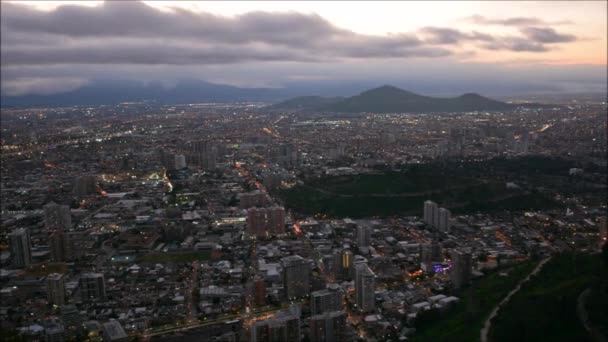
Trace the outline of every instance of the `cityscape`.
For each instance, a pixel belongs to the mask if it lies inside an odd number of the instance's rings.
[[[528,38],[510,38],[493,31],[455,34],[425,25],[410,42],[340,28],[319,14],[307,16],[309,5],[330,17],[329,5],[346,10],[349,4],[296,3],[252,4],[257,9],[235,14],[215,3],[190,3],[103,2],[99,4],[2,2],[2,96],[1,123],[0,336],[3,341],[205,341],[224,342],[477,341],[608,341],[608,94],[606,90],[606,32],[595,31],[597,38],[565,31],[593,10],[605,28],[607,1],[588,2],[565,17],[516,17],[499,20],[480,15],[466,18],[476,24],[516,27]],[[285,46],[309,33],[333,36],[313,41],[334,52],[314,56],[348,60],[364,58],[453,58],[438,55],[451,38],[476,47],[480,54],[553,53],[546,45],[563,44],[554,57],[562,60],[572,44],[601,43],[600,64],[580,59],[590,70],[564,65],[564,77],[576,78],[581,84],[544,92],[529,88],[557,82],[545,76],[556,66],[541,66],[521,83],[516,76],[493,88],[478,82],[475,89],[438,84],[416,88],[387,74],[384,81],[363,78],[341,83],[305,83],[278,88],[193,80],[172,69],[207,63],[230,76],[256,77],[239,70],[244,62],[213,44],[189,54],[177,46],[185,32],[212,36],[227,46],[242,36],[261,34],[262,45]],[[165,67],[181,79],[173,86],[129,83],[110,74],[132,62],[134,82]],[[148,43],[121,44],[120,38],[159,33],[165,25],[169,53],[156,53]],[[263,72],[269,63],[299,63],[253,43],[251,53]],[[495,2],[510,11],[521,5],[543,12],[526,2]],[[427,4],[399,2],[374,6],[407,6],[420,10]],[[292,26],[297,35],[285,38],[275,28]],[[60,84],[78,77],[92,77],[84,83]],[[401,45],[383,55],[378,45]],[[598,84],[594,67],[605,72]],[[132,55],[132,47],[149,56]],[[464,3],[453,2],[445,6],[466,7]],[[27,44],[44,46],[34,52]]]

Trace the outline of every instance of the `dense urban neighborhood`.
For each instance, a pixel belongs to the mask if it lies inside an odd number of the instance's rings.
[[[606,104],[574,103],[543,107],[518,106],[502,111],[423,113],[331,113],[271,106],[262,103],[161,105],[152,103],[124,103],[119,105],[39,108],[7,108],[2,110],[1,328],[7,341],[326,341],[421,341],[522,340],[539,333],[532,324],[546,324],[557,334],[608,336],[606,325],[608,297],[597,284],[606,283],[606,259],[599,254],[607,239]],[[504,312],[523,310],[540,319],[526,322]],[[524,299],[535,286],[545,291],[531,299]],[[553,302],[555,290],[564,295],[562,304]],[[555,308],[549,315],[533,302]]]

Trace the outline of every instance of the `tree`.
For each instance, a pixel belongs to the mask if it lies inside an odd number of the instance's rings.
[[[2,328],[1,330],[0,328],[0,340],[4,342],[24,342],[28,340],[24,337],[25,336],[20,335],[18,331],[13,329],[6,329]]]

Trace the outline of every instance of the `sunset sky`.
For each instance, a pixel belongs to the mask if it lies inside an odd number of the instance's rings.
[[[107,78],[171,82],[186,78],[244,86],[262,86],[281,87],[295,82],[362,81],[408,85],[418,82],[428,85],[462,84],[462,90],[481,91],[490,83],[502,82],[510,87],[539,92],[564,91],[605,91],[607,55],[607,2],[524,1],[502,2],[487,1],[473,2],[177,2],[79,2],[26,1],[22,2],[2,2],[1,27],[2,93],[6,95],[43,94],[71,90],[96,79]],[[462,91],[456,85],[444,91]]]

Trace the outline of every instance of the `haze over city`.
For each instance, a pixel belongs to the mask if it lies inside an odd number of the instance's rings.
[[[608,340],[608,183],[607,1],[252,2],[168,1],[0,1],[0,341],[5,342],[403,342],[538,342],[604,342]]]

